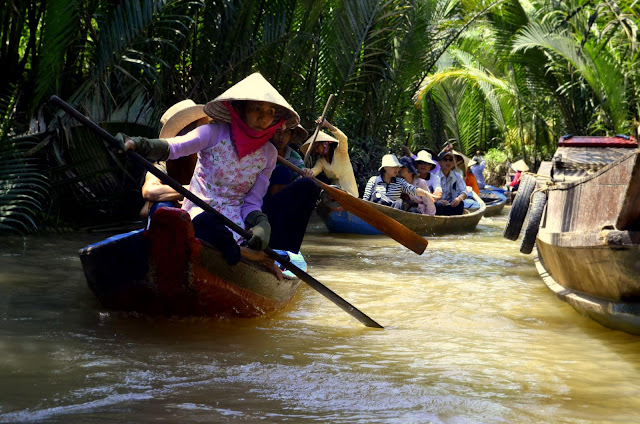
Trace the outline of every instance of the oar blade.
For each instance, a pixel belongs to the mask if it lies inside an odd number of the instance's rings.
[[[420,236],[397,221],[372,207],[364,200],[353,196],[343,191],[328,185],[314,178],[314,181],[345,209],[363,220],[386,235],[392,238],[419,255],[423,253],[429,243],[425,238]],[[277,160],[291,170],[303,176],[305,175],[302,170],[279,155]]]
[[[423,237],[417,234],[400,223],[369,205],[364,200],[356,198],[343,191],[327,185],[321,187],[336,201],[344,208],[383,233],[419,255],[423,254],[429,242]]]

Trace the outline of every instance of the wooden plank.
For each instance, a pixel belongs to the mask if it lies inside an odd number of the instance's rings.
[[[640,229],[640,162],[639,158],[640,154],[640,149],[636,155],[633,167],[622,205],[615,225],[618,230],[636,230]]]

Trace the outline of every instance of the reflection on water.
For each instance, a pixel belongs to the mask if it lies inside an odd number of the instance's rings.
[[[230,320],[152,318],[104,310],[86,287],[76,250],[108,236],[92,234],[0,240],[0,422],[81,422],[104,421],[232,422],[437,423],[595,423],[640,421],[640,337],[605,329],[555,298],[539,279],[530,257],[518,253],[518,244],[501,238],[505,217],[484,219],[472,234],[429,237],[429,248],[419,257],[384,237],[328,236],[320,224],[314,224],[303,246],[311,274],[386,327],[385,331],[366,328],[311,289],[303,286],[291,307],[276,316],[264,319]]]

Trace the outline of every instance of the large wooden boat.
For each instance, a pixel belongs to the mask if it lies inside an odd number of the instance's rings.
[[[105,307],[114,309],[164,315],[220,317],[225,316],[252,317],[265,315],[281,309],[289,303],[296,293],[300,283],[300,279],[285,279],[278,281],[274,275],[263,267],[252,262],[243,261],[233,266],[228,265],[218,250],[194,237],[193,225],[187,213],[179,209],[161,208],[153,214],[149,230],[139,230],[111,237],[81,250],[80,256],[89,287]]]
[[[464,232],[474,230],[482,217],[486,208],[484,203],[474,192],[474,198],[481,206],[477,209],[472,211],[466,210],[463,215],[455,216],[432,216],[407,212],[371,202],[370,205],[390,217],[401,223],[411,230],[419,234],[430,234]],[[378,235],[382,233],[356,216],[345,210],[338,204],[323,193],[321,200],[316,210],[331,233],[342,233],[366,235]]]
[[[561,141],[552,161],[542,165],[537,174],[537,189],[532,198],[525,235],[536,226],[536,266],[546,285],[561,299],[572,305],[575,309],[608,327],[640,335],[640,152],[635,139],[610,137],[570,137]]]

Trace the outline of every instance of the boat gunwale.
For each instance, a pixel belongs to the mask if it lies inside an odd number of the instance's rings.
[[[586,175],[576,180],[567,182],[554,182],[548,185],[548,190],[570,190],[595,178],[596,178],[609,171],[620,163],[625,161],[635,155],[640,156],[640,148],[636,148],[612,162],[604,166],[593,174]],[[549,177],[543,175],[532,173],[533,176],[539,178],[549,179]]]

